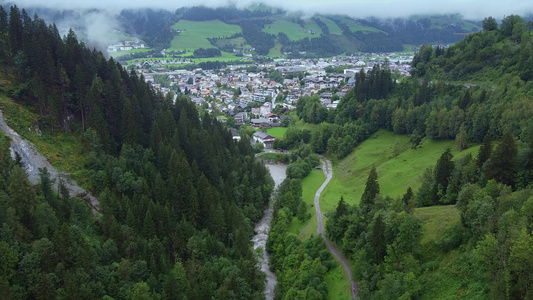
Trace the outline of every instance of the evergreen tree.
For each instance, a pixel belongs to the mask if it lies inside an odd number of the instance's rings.
[[[441,199],[446,193],[448,186],[450,177],[454,169],[454,162],[452,161],[453,157],[452,153],[450,148],[447,148],[441,156],[437,162],[434,173],[435,179],[433,190],[434,203],[438,203]]]
[[[360,205],[362,211],[365,215],[372,210],[374,204],[374,200],[380,192],[380,188],[379,186],[377,172],[375,166],[373,165],[366,182],[365,189],[362,195]]]
[[[386,255],[387,247],[387,243],[385,233],[386,229],[386,225],[382,213],[377,213],[370,225],[369,239],[368,244],[369,248],[367,254],[368,252],[370,256],[372,261],[377,264],[381,262]]]
[[[491,141],[488,135],[483,138],[483,142],[479,150],[478,155],[476,161],[478,168],[481,168],[486,161],[491,157],[492,152],[492,148]]]
[[[503,136],[499,144],[495,149],[491,157],[487,162],[487,167],[485,170],[487,179],[494,179],[498,182],[514,187],[516,176],[516,172],[518,167],[517,162],[518,148],[515,140],[511,133],[508,130]]]

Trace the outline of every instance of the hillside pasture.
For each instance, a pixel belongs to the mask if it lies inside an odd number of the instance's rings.
[[[304,23],[304,27],[297,23],[291,21],[285,20],[276,20],[274,23],[265,25],[263,31],[270,34],[276,35],[281,32],[285,33],[291,41],[297,41],[306,38],[312,38],[319,37],[322,32],[319,26],[313,21],[308,21]],[[317,32],[314,34],[309,33],[311,30]]]
[[[334,210],[341,196],[350,204],[355,205],[359,203],[371,166],[376,165],[381,194],[395,198],[402,196],[410,186],[415,192],[421,186],[423,174],[427,168],[434,167],[438,159],[447,148],[451,148],[455,159],[471,153],[475,156],[480,146],[474,146],[460,152],[455,149],[454,141],[450,140],[442,141],[425,140],[417,149],[412,149],[407,135],[398,135],[388,131],[380,130],[358,146],[349,156],[342,160],[334,163],[334,172],[332,180],[325,190],[321,202],[321,208],[325,212]]]
[[[336,35],[340,35],[342,34],[342,30],[340,28],[335,22],[328,18],[324,17],[319,17],[320,20],[325,23],[329,30],[330,34]]]
[[[206,38],[225,37],[229,37],[242,31],[239,25],[231,25],[224,23],[219,20],[201,21],[193,21],[181,20],[172,26],[172,29],[182,31],[177,35],[176,35],[172,41],[171,46],[168,50],[184,50],[193,51],[200,48],[215,48]]]

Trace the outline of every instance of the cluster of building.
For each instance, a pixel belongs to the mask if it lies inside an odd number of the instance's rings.
[[[409,55],[397,55],[393,57],[389,54],[368,54],[358,56],[338,57],[327,59],[277,59],[272,62],[254,65],[257,68],[250,68],[251,65],[232,65],[223,69],[211,70],[204,70],[200,69],[190,70],[160,71],[156,73],[143,73],[144,79],[165,95],[172,90],[178,90],[187,94],[195,104],[209,110],[215,110],[224,114],[219,116],[219,120],[223,122],[227,121],[229,117],[233,117],[236,125],[249,123],[256,128],[267,128],[279,125],[281,121],[280,117],[272,112],[277,105],[281,105],[286,109],[293,109],[301,96],[319,95],[322,105],[330,109],[336,108],[340,100],[355,83],[355,73],[363,70],[368,71],[378,64],[382,67],[387,67],[401,76],[409,76],[410,66],[413,57]],[[284,81],[276,82],[267,77],[274,70],[281,72]],[[164,75],[171,86],[163,86],[154,80],[154,74]],[[327,68],[343,69],[343,73],[326,73]],[[256,72],[247,72],[251,69],[259,70]]]
[[[142,49],[147,48],[144,42],[140,40],[133,40],[129,41],[123,41],[116,44],[109,45],[108,48],[108,53],[116,52],[121,51],[127,51],[135,49]]]

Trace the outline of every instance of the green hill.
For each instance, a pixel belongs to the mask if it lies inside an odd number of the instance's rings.
[[[319,17],[320,20],[325,23],[328,29],[330,34],[335,35],[342,35],[342,31],[338,25],[331,19],[327,17]]]
[[[235,25],[231,25],[224,23],[219,20],[201,21],[195,21],[181,20],[173,25],[171,29],[180,30],[180,33],[173,38],[171,46],[168,50],[187,50],[188,52],[192,52],[196,49],[203,48],[215,48],[209,41],[208,38],[228,38],[238,33],[242,32],[240,26]]]
[[[171,24],[156,26],[151,24],[147,30],[135,29],[143,33],[139,38],[153,42],[149,46],[156,49],[185,50],[188,57],[197,48],[217,48],[223,52],[232,53],[234,48],[250,47],[255,49],[255,54],[279,57],[283,53],[290,53],[289,57],[328,57],[344,53],[367,52],[391,52],[404,50],[404,45],[413,45],[442,43],[447,44],[459,41],[464,37],[453,35],[454,32],[474,32],[480,29],[477,24],[463,20],[456,16],[417,16],[410,19],[379,20],[375,19],[356,19],[342,15],[326,16],[317,15],[309,19],[293,15],[288,16],[278,9],[273,9],[262,5],[244,9],[238,9],[234,7],[226,7],[214,9],[205,7],[182,8],[173,16],[165,15],[164,21]],[[129,20],[136,24],[142,21],[142,14],[133,14],[123,21]],[[152,37],[161,36],[157,40]]]
[[[264,32],[271,34],[276,35],[280,33],[284,33],[288,36],[289,40],[294,41],[300,40],[306,38],[311,38],[319,36],[323,32],[314,21],[308,20],[299,24],[291,21],[285,20],[276,20],[271,24],[267,24],[263,29]]]
[[[470,153],[476,156],[479,146],[472,147],[460,152],[455,149],[454,141],[438,141],[426,140],[417,149],[412,149],[408,136],[395,134],[384,130],[380,130],[355,148],[352,154],[334,164],[334,177],[324,191],[321,201],[321,206],[324,211],[333,211],[342,195],[346,202],[354,205],[359,203],[370,168],[374,165],[377,169],[381,192],[385,196],[389,196],[393,198],[399,197],[405,193],[408,187],[417,190],[422,183],[422,175],[427,168],[434,167],[437,160],[447,148],[451,148],[455,157],[462,157]]]

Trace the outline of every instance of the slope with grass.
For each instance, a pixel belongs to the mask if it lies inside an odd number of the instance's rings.
[[[276,35],[281,32],[286,34],[291,41],[297,41],[306,38],[310,38],[319,37],[322,32],[319,26],[314,21],[308,20],[305,22],[303,27],[299,24],[291,21],[285,20],[276,20],[271,24],[267,24],[263,29],[264,32],[271,34]],[[310,33],[312,31],[316,32],[314,34]]]
[[[469,262],[470,258],[464,253],[462,249],[455,249],[448,252],[442,252],[438,250],[440,241],[445,232],[452,230],[457,226],[460,226],[460,213],[454,205],[449,206],[434,206],[430,207],[416,208],[414,214],[421,222],[422,228],[421,246],[422,254],[427,260],[422,267],[424,276],[420,276],[423,292],[420,299],[486,299],[487,295],[484,292],[487,285],[483,284],[479,279],[471,280],[476,277],[475,267]]]
[[[38,115],[31,111],[27,108],[15,102],[2,91],[0,91],[0,107],[6,122],[12,129],[34,145],[39,152],[46,156],[53,166],[72,175],[79,183],[84,176],[80,176],[83,172],[87,159],[82,154],[82,147],[79,135],[64,132],[58,133],[53,136],[46,134],[41,134],[39,129],[36,125],[38,123]]]
[[[419,148],[411,149],[409,141],[409,137],[405,135],[398,135],[388,131],[380,130],[357,147],[351,155],[334,164],[334,177],[324,192],[321,201],[322,207],[325,212],[334,210],[341,196],[349,203],[353,205],[358,204],[364,189],[365,183],[372,165],[376,166],[381,190],[381,194],[395,198],[404,194],[409,186],[414,190],[418,189],[422,183],[421,178],[426,168],[433,167],[440,156],[448,147],[452,148],[452,152],[455,157],[461,157],[471,153],[477,153],[478,147],[471,147],[459,153],[455,148],[454,141],[437,141],[425,140]]]
[[[353,19],[346,16],[333,16],[335,17],[330,17],[330,19],[340,22],[348,26],[349,30],[352,32],[356,32],[360,31],[365,32],[378,32],[385,33],[385,32],[376,28],[369,26],[363,25],[359,23]]]
[[[342,35],[342,31],[338,25],[333,21],[330,19],[326,17],[319,17],[320,20],[325,23],[328,28],[330,34],[337,35]]]
[[[268,129],[267,132],[270,135],[276,138],[283,137],[288,128],[286,127],[275,127]]]
[[[193,21],[181,20],[172,26],[172,29],[181,31],[179,35],[176,35],[172,41],[171,46],[168,50],[182,50],[193,51],[200,48],[215,48],[206,38],[229,37],[242,31],[239,25],[231,25],[224,23],[219,20],[203,21]]]
[[[311,214],[310,218],[303,222],[293,217],[288,231],[298,236],[301,240],[305,240],[316,234],[317,230],[317,218],[315,213],[314,200],[315,193],[323,183],[326,178],[322,170],[312,170],[311,173],[302,180],[302,200],[306,203],[307,209]],[[328,272],[325,277],[325,281],[328,287],[328,291],[327,300],[344,300],[351,299],[350,288],[350,281],[342,267],[336,260],[335,262],[336,266],[330,270]]]

